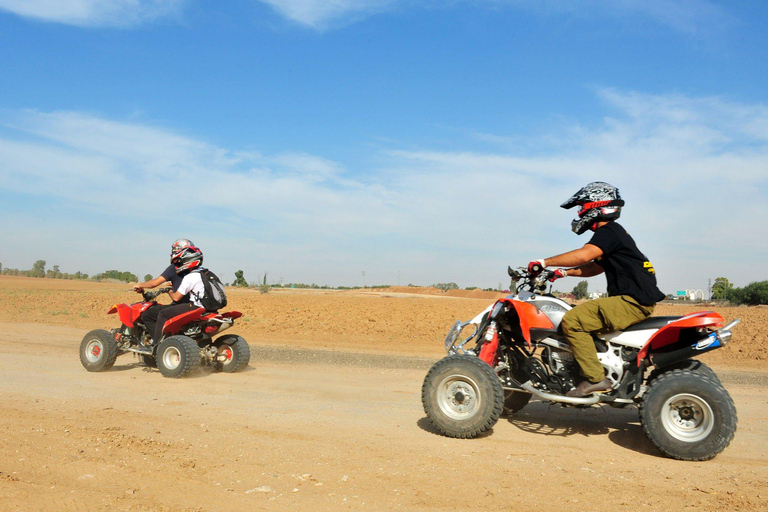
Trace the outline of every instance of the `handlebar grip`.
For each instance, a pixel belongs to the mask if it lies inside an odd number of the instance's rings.
[[[531,264],[530,269],[529,269],[531,273],[536,274],[537,274],[541,273],[544,269],[544,268],[540,263],[536,263],[532,265]]]

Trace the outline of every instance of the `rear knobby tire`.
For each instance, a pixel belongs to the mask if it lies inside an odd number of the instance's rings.
[[[216,368],[223,372],[232,373],[240,370],[246,367],[250,360],[251,355],[250,348],[246,340],[239,336],[235,335],[228,335],[228,336],[220,338],[215,342],[218,349],[217,355],[222,355],[226,357],[225,360],[217,363]]]
[[[80,359],[83,366],[88,372],[97,372],[109,370],[114,364],[118,354],[118,350],[117,343],[113,334],[105,330],[100,329],[89,332],[83,339],[80,346]]]
[[[719,380],[700,372],[676,369],[659,375],[653,380],[644,395],[640,408],[640,418],[645,434],[658,449],[667,456],[680,460],[702,461],[711,459],[724,450],[733,438],[736,430],[737,422],[737,413],[732,399]]]
[[[709,366],[702,362],[695,359],[687,359],[662,368],[655,368],[651,373],[647,379],[649,383],[661,374],[675,369],[684,370],[689,370],[696,373],[702,373],[719,382],[719,379],[714,371]]]
[[[532,398],[531,393],[512,391],[507,391],[503,407],[502,415],[509,415],[517,412],[524,408]]]
[[[474,438],[492,428],[498,420],[503,408],[505,396],[499,378],[489,365],[475,356],[463,355],[453,355],[436,362],[426,375],[422,388],[422,401],[425,413],[432,424],[439,432],[449,437],[460,438]]]
[[[199,365],[201,357],[200,350],[196,342],[192,338],[181,335],[175,335],[167,338],[162,342],[158,348],[156,358],[157,368],[164,377],[173,378],[179,378],[184,376],[195,367]]]
[[[155,356],[147,354],[141,354],[140,357],[142,362],[146,367],[151,368],[157,368],[157,361]]]

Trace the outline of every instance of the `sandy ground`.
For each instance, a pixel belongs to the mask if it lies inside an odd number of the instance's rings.
[[[739,428],[731,445],[715,459],[701,463],[679,462],[662,457],[644,437],[635,408],[572,410],[533,401],[521,413],[500,420],[489,435],[473,440],[450,440],[433,432],[420,405],[420,387],[430,363],[443,355],[439,345],[427,351],[445,332],[444,317],[466,318],[489,300],[336,294],[232,295],[235,305],[252,308],[250,325],[243,323],[254,353],[249,368],[238,374],[220,374],[203,369],[186,379],[168,379],[140,365],[131,355],[121,356],[110,372],[88,373],[80,365],[77,346],[90,328],[115,325],[102,307],[127,298],[123,288],[14,283],[0,279],[0,511],[65,510],[194,511],[481,510],[768,510],[768,375],[764,360],[741,355],[761,342],[742,337],[729,359],[706,358],[732,394],[739,414]],[[255,320],[271,306],[277,318],[294,318],[277,332]],[[346,336],[334,323],[346,311],[360,325]],[[758,319],[746,326],[762,337]],[[389,326],[387,315],[402,315]],[[318,310],[327,317],[312,321]],[[443,323],[429,333],[432,322]]]

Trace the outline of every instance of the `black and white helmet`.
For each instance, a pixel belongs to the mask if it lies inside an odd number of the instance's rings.
[[[183,250],[189,247],[193,247],[196,245],[190,240],[185,238],[181,238],[176,240],[172,245],[171,254],[171,261],[173,262],[174,257],[178,256]]]
[[[176,272],[180,275],[197,268],[201,267],[203,262],[203,254],[201,250],[194,246],[188,246],[182,249],[171,258],[171,262],[175,267]]]
[[[594,227],[598,222],[618,219],[624,202],[620,197],[618,188],[604,182],[592,182],[582,188],[560,206],[566,210],[578,205],[582,207],[578,211],[578,217],[571,222],[572,231],[579,235]]]

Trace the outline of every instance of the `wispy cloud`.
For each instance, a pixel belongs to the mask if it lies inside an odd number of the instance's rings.
[[[765,105],[735,103],[717,97],[693,98],[677,95],[652,95],[607,89],[598,91],[606,107],[606,118],[596,126],[568,125],[544,137],[533,157],[524,151],[458,152],[389,150],[375,159],[386,163],[372,169],[349,169],[342,163],[306,153],[265,154],[218,147],[163,127],[110,120],[79,112],[20,112],[3,120],[0,135],[0,188],[12,199],[1,207],[7,222],[0,233],[24,246],[46,247],[39,240],[56,240],[58,258],[67,252],[74,218],[86,233],[129,232],[132,241],[119,252],[151,269],[147,255],[160,240],[192,236],[225,268],[280,273],[291,279],[353,285],[361,270],[368,270],[368,282],[392,282],[401,270],[404,282],[496,285],[506,266],[564,251],[588,241],[569,232],[571,214],[557,206],[588,181],[605,180],[619,187],[627,203],[621,218],[659,270],[660,281],[665,289],[705,287],[705,278],[723,275],[743,286],[768,256],[768,226],[761,220],[768,215],[768,141],[765,135],[768,111]],[[56,210],[56,217],[41,226],[24,206],[32,202]],[[69,255],[80,262],[116,258],[109,247],[96,248],[89,255]],[[36,229],[23,233],[8,228],[19,218]]]
[[[299,24],[319,29],[334,25],[345,25],[391,8],[397,4],[403,4],[402,0],[257,0],[270,6],[287,18]]]
[[[436,8],[442,9],[464,5],[472,5],[482,8],[488,7],[514,9],[529,9],[547,15],[565,15],[579,17],[635,18],[641,17],[690,35],[709,35],[735,23],[736,19],[726,9],[710,0],[592,0],[588,2],[573,2],[569,0],[460,0],[415,2],[408,0],[256,0],[270,6],[287,18],[299,24],[321,30],[336,26],[343,26],[382,12],[411,8],[429,9]]]
[[[80,26],[130,26],[153,20],[178,13],[181,7],[185,4],[187,0],[0,0],[0,9],[14,13],[20,16],[48,22],[54,22]]]
[[[342,27],[380,13],[406,9],[448,8],[464,4],[482,7],[533,9],[546,15],[555,14],[583,17],[603,16],[617,18],[633,18],[639,16],[670,27],[678,31],[692,35],[711,34],[734,24],[736,20],[726,9],[710,0],[595,0],[577,3],[567,0],[460,0],[415,2],[411,0],[255,0],[270,7],[281,15],[297,24],[319,30]],[[28,18],[80,26],[132,26],[179,14],[189,0],[0,0],[0,9]]]

